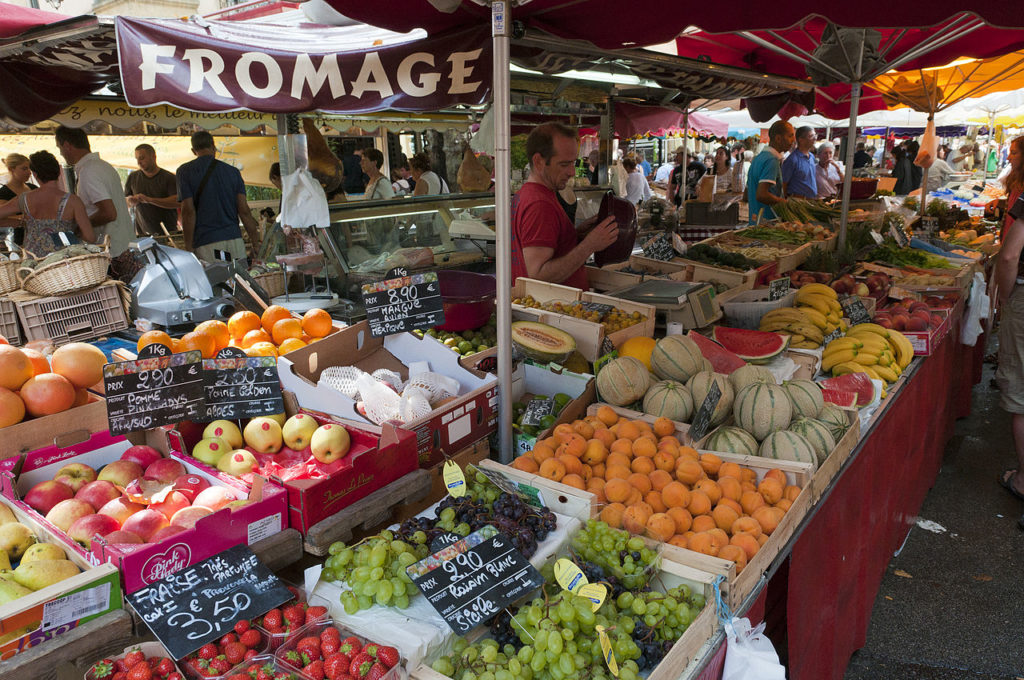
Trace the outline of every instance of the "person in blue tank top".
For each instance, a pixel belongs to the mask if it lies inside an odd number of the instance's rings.
[[[793,126],[785,121],[778,121],[769,128],[769,145],[756,156],[751,163],[747,181],[747,190],[749,209],[749,224],[756,224],[760,220],[770,220],[776,218],[772,206],[785,201],[781,168],[782,154],[791,149],[795,141],[795,132]]]

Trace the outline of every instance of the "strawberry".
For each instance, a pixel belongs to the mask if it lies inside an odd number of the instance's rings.
[[[227,677],[226,680],[251,680],[251,678],[246,674],[241,673],[237,673]]]
[[[324,680],[325,676],[324,667],[324,663],[320,660],[316,660],[306,666],[302,670],[303,673],[313,680]]]
[[[168,674],[166,680],[183,680],[181,673],[175,671]]]
[[[241,634],[238,641],[248,649],[253,649],[259,646],[261,642],[261,637],[259,631],[252,629],[248,629]]]
[[[368,674],[371,668],[374,663],[374,659],[368,654],[364,652],[360,652],[354,656],[350,665],[349,673],[357,678],[365,678]]]
[[[222,649],[225,645],[239,641],[236,635],[232,633],[228,633],[221,638],[218,643]]]
[[[286,652],[283,659],[285,662],[297,668],[301,668],[310,662],[310,659],[300,651],[292,649]]]
[[[362,651],[362,644],[354,635],[349,637],[345,638],[341,645],[340,650],[343,653],[348,654],[353,656],[356,655]]]
[[[249,650],[246,646],[239,642],[230,642],[223,647],[223,653],[227,661],[233,666],[241,663],[244,659],[245,653]]]
[[[331,637],[321,637],[321,653],[324,657],[339,652],[341,645],[340,639],[338,639]]]
[[[134,650],[126,654],[124,658],[124,662],[127,670],[131,670],[135,666],[146,661],[145,655],[140,650]]]
[[[111,678],[111,680],[127,680],[127,672],[123,671],[116,671]]]
[[[377,646],[376,656],[377,660],[388,669],[393,667],[398,664],[400,657],[396,648],[387,646]]]
[[[292,674],[285,671],[278,671],[273,675],[274,680],[295,680],[295,676]]]
[[[250,621],[244,619],[240,620],[234,625],[233,630],[240,636],[251,628]]]
[[[256,680],[272,680],[274,668],[272,664],[268,663],[261,666],[250,666],[247,670],[248,674]]]
[[[149,657],[146,661],[150,668],[155,670],[160,661],[160,657]]]
[[[218,655],[218,648],[212,643],[207,643],[201,647],[198,653],[198,658],[206,660],[212,659]]]
[[[126,673],[129,669],[128,665],[125,662],[125,657],[114,660],[114,668],[115,672],[122,672]]]
[[[305,622],[305,609],[300,603],[286,608],[282,613],[284,619],[287,623],[287,628],[294,629],[302,626]]]
[[[328,627],[320,632],[321,641],[328,638],[335,639],[340,641],[341,637],[341,632],[336,628],[332,627]]]
[[[170,659],[165,657],[158,660],[158,664],[154,670],[157,675],[166,676],[175,671],[175,667],[173,661]]]
[[[210,667],[220,674],[225,673],[233,668],[233,664],[229,663],[222,655],[210,660]]]
[[[244,660],[247,661],[260,654],[256,649],[250,649],[246,651],[244,656]]]
[[[310,606],[305,611],[306,621],[307,623],[325,618],[327,614],[327,608],[322,606]]]
[[[379,645],[375,643],[369,643],[361,650],[376,659],[377,659],[377,650]]]
[[[347,655],[340,653],[334,653],[326,656],[323,666],[326,680],[336,680],[343,675],[347,675],[351,664],[351,660]]]
[[[312,636],[309,636],[301,638],[296,645],[296,650],[307,653],[312,658],[320,658],[321,654],[321,644],[319,638]]]
[[[366,677],[366,680],[379,680],[387,675],[388,671],[381,663],[374,663],[370,669]]]
[[[282,613],[280,609],[275,608],[266,613],[263,618],[263,627],[272,632],[279,632],[282,630],[283,622]]]
[[[115,662],[108,658],[95,663],[93,665],[89,670],[89,672],[94,680],[105,680],[112,677],[115,671],[114,663]]]
[[[129,671],[127,675],[127,680],[152,680],[153,676],[152,670],[146,662],[140,662],[133,666]]]

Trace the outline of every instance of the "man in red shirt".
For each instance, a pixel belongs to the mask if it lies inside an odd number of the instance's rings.
[[[545,123],[534,129],[527,139],[526,149],[530,162],[530,176],[512,200],[512,282],[524,277],[562,284],[586,290],[588,285],[584,264],[591,255],[612,245],[618,237],[618,227],[613,217],[608,217],[589,232],[582,242],[578,241],[574,225],[559,202],[556,192],[564,188],[575,172],[575,164],[578,152],[578,135],[577,130],[559,123]]]

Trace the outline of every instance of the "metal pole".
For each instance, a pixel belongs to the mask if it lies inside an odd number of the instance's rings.
[[[496,245],[496,310],[498,353],[498,409],[499,461],[506,464],[511,463],[514,456],[512,421],[512,374],[511,311],[511,257],[510,108],[510,39],[512,23],[508,10],[511,3],[504,0],[495,0],[492,5],[493,67],[493,106],[495,114],[495,219]]]
[[[681,203],[678,210],[678,224],[684,224],[686,220],[687,180],[688,153],[689,105],[689,100],[687,100],[686,107],[684,111],[683,142],[683,158],[680,176],[681,190]]]
[[[844,175],[841,208],[841,219],[837,245],[840,250],[845,246],[852,179],[853,161],[857,135],[857,121],[859,102],[862,87],[860,83],[851,83],[850,113],[845,160],[846,171]]]

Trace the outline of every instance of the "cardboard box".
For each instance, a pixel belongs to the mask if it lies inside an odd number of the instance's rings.
[[[556,417],[555,425],[572,422],[584,416],[587,407],[596,400],[596,386],[594,376],[574,373],[563,369],[559,370],[552,366],[541,366],[525,361],[513,375],[511,393],[514,402],[539,394],[550,397],[558,393],[565,393],[573,398]],[[532,449],[538,440],[549,436],[553,426],[540,432],[535,436],[519,433],[515,434],[515,455],[519,455]]]
[[[20,523],[30,528],[40,543],[55,543],[65,550],[68,558],[82,569],[81,573],[0,606],[0,659],[6,659],[87,622],[123,607],[122,593],[117,568],[110,564],[93,565],[76,551],[68,550],[64,544],[34,512],[27,511],[18,504],[4,499],[0,503],[12,511]],[[71,611],[66,615],[61,615],[61,605],[49,604],[63,600]]]
[[[115,656],[105,657],[115,661],[124,658],[129,653],[133,651],[140,651],[144,654],[146,658],[155,657],[159,658],[164,657],[171,659],[174,662],[173,658],[161,642],[149,641],[127,646],[122,653]],[[95,680],[93,675],[87,671],[84,675],[84,680]],[[181,667],[175,662],[175,669],[180,675],[182,672]]]
[[[91,402],[53,415],[29,419],[2,429],[3,449],[5,455],[19,454],[53,445],[67,446],[85,439],[91,434],[108,430],[106,403],[101,396],[90,393]]]
[[[475,465],[488,458],[490,454],[490,438],[485,438],[475,443],[448,459],[435,465],[428,470],[431,481],[431,487],[427,496],[421,500],[396,506],[389,523],[400,523],[419,514],[426,509],[434,505],[444,497],[447,491],[443,475],[444,463],[450,460],[464,470],[471,464]]]
[[[915,356],[926,356],[931,355],[942,340],[949,332],[952,325],[951,316],[951,310],[941,309],[934,309],[930,312],[943,317],[943,321],[938,327],[923,331],[902,331],[903,335],[907,337],[914,349]]]
[[[2,493],[17,507],[47,529],[69,549],[91,564],[111,563],[120,569],[125,592],[131,593],[170,574],[239,544],[250,545],[287,527],[287,493],[274,484],[261,484],[251,492],[241,483],[227,483],[193,464],[178,453],[187,471],[205,478],[212,484],[231,488],[255,502],[235,509],[223,509],[199,520],[193,528],[155,544],[106,546],[101,540],[93,541],[91,549],[85,549],[19,499],[35,484],[52,479],[58,469],[71,462],[85,463],[96,469],[119,458],[134,443],[123,436],[113,437],[107,431],[92,435],[87,441],[65,448],[50,446],[26,454],[17,479],[7,471],[2,472]],[[176,445],[165,429],[147,431],[143,442],[166,454],[176,453]]]
[[[402,333],[380,338],[371,337],[368,324],[364,321],[333,334],[318,342],[278,358],[278,369],[283,388],[293,392],[302,408],[327,414],[362,428],[373,424],[357,411],[355,402],[340,392],[318,382],[324,369],[331,366],[356,366],[369,374],[378,369],[388,369],[400,374],[403,380],[408,379],[409,365],[415,362],[427,362],[431,371],[456,379],[460,388],[459,396],[424,417],[405,423],[401,427],[414,433],[421,466],[429,466],[490,434],[496,428],[498,388],[496,376],[463,367],[460,363],[460,356],[431,337],[418,338],[410,333]]]
[[[416,469],[418,464],[415,443],[416,437],[412,432],[386,424],[380,427],[358,427],[351,422],[343,423],[349,433],[352,442],[349,453],[335,464],[339,468],[326,477],[313,479],[287,479],[272,474],[269,479],[287,491],[288,525],[304,534],[315,524]],[[229,485],[240,485],[247,489],[252,487],[243,480],[221,471],[185,454],[175,451],[172,455]],[[305,411],[321,424],[341,421],[320,413]],[[195,442],[186,441],[184,448],[190,451]]]

